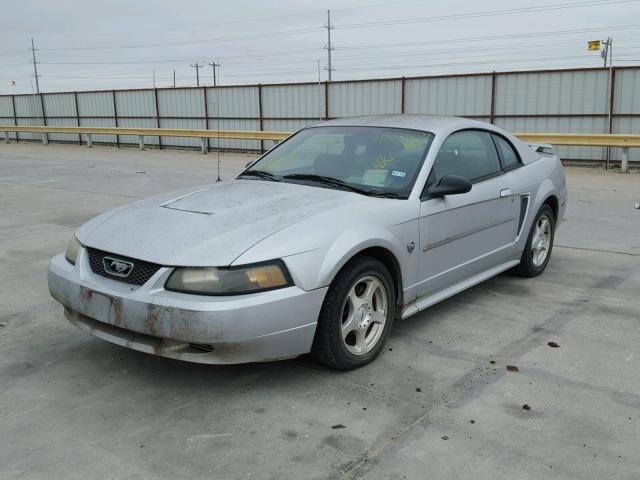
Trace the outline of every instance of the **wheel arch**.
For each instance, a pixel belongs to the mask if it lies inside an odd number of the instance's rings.
[[[403,289],[402,278],[402,274],[399,262],[393,253],[387,248],[380,246],[371,246],[373,247],[368,247],[358,252],[349,259],[348,262],[354,258],[364,256],[373,258],[381,262],[389,271],[392,277],[394,284],[394,288],[396,295],[396,305],[400,306],[403,305],[402,293]]]
[[[554,194],[549,194],[545,199],[542,204],[546,204],[550,206],[553,212],[554,216],[554,220],[557,225],[558,220],[559,210],[559,202],[558,197]]]
[[[532,192],[532,206],[531,204],[532,211],[532,215],[528,223],[528,229],[531,225],[531,222],[539,210],[543,205],[548,204],[554,213],[556,220],[559,213],[560,206],[559,203],[558,193],[555,188],[553,183],[549,178],[545,178],[534,192]]]
[[[400,255],[403,253],[400,246],[404,242],[387,229],[371,226],[364,228],[360,227],[343,233],[331,246],[326,253],[319,269],[318,284],[328,285],[332,283],[337,275],[350,260],[359,256],[367,256],[379,260],[389,271],[394,282],[394,288],[396,295],[396,302],[399,306],[403,300],[403,287],[408,273]]]

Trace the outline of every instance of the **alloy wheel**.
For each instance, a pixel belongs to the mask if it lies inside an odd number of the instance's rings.
[[[537,267],[543,265],[548,255],[551,244],[551,231],[552,225],[550,217],[546,214],[542,214],[538,219],[535,228],[534,234],[531,241],[532,259],[533,264]]]
[[[351,287],[342,307],[342,322],[341,326],[343,342],[348,351],[354,355],[365,355],[375,347],[381,338],[387,320],[388,308],[388,296],[384,285],[381,280],[374,276],[369,275],[358,279]]]

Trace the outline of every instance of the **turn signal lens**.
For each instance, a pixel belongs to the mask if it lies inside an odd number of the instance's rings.
[[[241,267],[224,268],[208,267],[176,268],[166,282],[165,289],[172,291],[205,295],[228,295],[252,293],[290,286],[292,282],[283,262],[277,261],[272,263]]]
[[[258,286],[262,289],[287,285],[287,281],[282,270],[277,265],[269,265],[266,266],[248,269],[246,273],[247,278],[250,283],[259,285]]]
[[[79,242],[74,235],[68,243],[65,253],[65,257],[68,262],[75,265],[79,253],[82,246]]]

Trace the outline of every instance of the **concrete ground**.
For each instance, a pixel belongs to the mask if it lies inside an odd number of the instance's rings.
[[[276,363],[218,367],[188,364],[129,351],[82,333],[65,321],[61,307],[48,296],[45,272],[49,258],[62,250],[74,229],[94,215],[137,198],[215,179],[216,155],[191,152],[153,151],[54,145],[1,145],[0,155],[0,479],[44,479],[162,479],[191,478],[327,479],[331,478],[408,479],[639,479],[640,471],[640,211],[632,207],[640,198],[640,174],[626,175],[587,169],[567,169],[570,202],[548,270],[535,280],[503,274],[395,326],[386,352],[364,369],[343,373],[329,370],[304,358]],[[223,179],[228,179],[252,156],[221,155]]]

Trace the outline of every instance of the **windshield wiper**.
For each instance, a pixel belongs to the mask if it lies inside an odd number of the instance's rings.
[[[388,198],[400,198],[398,195],[392,192],[379,192],[361,188],[354,186],[334,177],[312,174],[297,173],[283,176],[282,179],[307,180],[323,184],[336,187],[356,193],[364,195]]]
[[[294,174],[289,174],[282,177],[283,179],[306,180],[340,188],[346,190],[365,195],[369,194],[369,191],[351,185],[337,178],[314,174],[296,173]]]
[[[258,170],[246,170],[239,175],[238,178],[249,177],[256,177],[267,180],[274,181],[280,181],[271,173],[266,171]]]
[[[370,196],[382,198],[401,199],[406,199],[407,197],[403,195],[393,192],[386,192],[370,191],[369,194]]]

